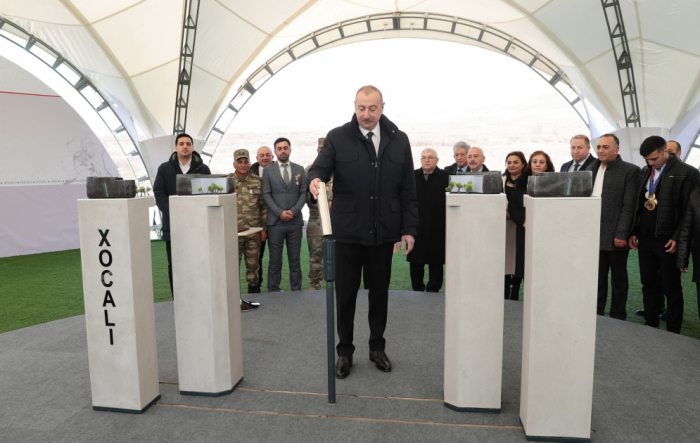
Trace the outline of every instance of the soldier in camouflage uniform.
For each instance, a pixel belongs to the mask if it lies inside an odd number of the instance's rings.
[[[317,203],[312,200],[310,193],[307,192],[306,202],[309,208],[309,218],[306,231],[307,241],[309,252],[309,261],[310,269],[309,273],[310,285],[310,290],[318,290],[322,289],[323,271],[323,241],[319,211]],[[333,178],[327,184],[329,206],[331,205],[332,195],[332,186]],[[319,138],[317,152],[321,152],[325,138]],[[305,168],[305,173],[308,174],[311,164]]]
[[[239,264],[243,255],[245,255],[246,279],[248,286],[248,293],[259,292],[259,277],[258,273],[259,267],[260,242],[266,240],[267,236],[266,226],[267,208],[263,200],[262,189],[262,178],[250,171],[249,152],[244,149],[234,151],[234,164],[235,174],[228,175],[235,177],[235,186],[237,197],[238,228],[263,227],[262,232],[247,236],[239,237]],[[241,298],[241,311],[249,311],[259,307],[259,303],[245,301]]]

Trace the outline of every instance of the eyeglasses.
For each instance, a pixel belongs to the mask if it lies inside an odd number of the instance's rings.
[[[426,160],[433,160],[437,158],[436,156],[430,156],[426,157],[421,157],[420,159],[421,161]]]

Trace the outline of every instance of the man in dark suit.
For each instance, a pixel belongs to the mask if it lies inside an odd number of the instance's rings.
[[[467,153],[470,148],[469,144],[463,141],[458,141],[453,147],[453,151],[455,162],[451,165],[445,168],[445,171],[450,175],[456,175],[459,173],[464,173],[468,171],[468,166]]]
[[[270,164],[271,164],[274,159],[273,154],[269,147],[263,146],[258,149],[255,163],[251,165],[250,170],[260,177],[262,178],[263,174],[263,169]],[[263,280],[263,259],[267,241],[260,241],[259,266],[258,274],[259,276],[258,285],[250,288],[250,293],[260,293]]]
[[[467,172],[487,172],[490,170],[484,165],[485,157],[482,149],[478,147],[472,147],[468,150],[467,157]]]
[[[313,198],[317,197],[319,183],[328,181],[333,174],[333,203],[330,214],[336,245],[336,270],[337,328],[339,342],[336,348],[339,357],[336,364],[336,377],[340,379],[349,376],[354,350],[353,335],[356,300],[363,269],[367,270],[365,283],[369,290],[369,324],[370,328],[369,357],[380,371],[391,372],[391,363],[385,352],[386,341],[383,337],[387,319],[388,293],[394,244],[400,241],[407,244],[406,256],[413,249],[418,223],[415,181],[410,143],[407,136],[383,114],[383,101],[381,92],[373,86],[366,86],[359,89],[355,98],[355,114],[350,122],[329,132],[323,146],[309,172],[310,188]]]
[[[446,215],[445,211],[446,197],[446,188],[449,182],[449,174],[437,166],[439,159],[436,151],[430,148],[425,148],[421,154],[421,168],[415,170],[416,191],[417,195],[419,222],[418,231],[414,248],[406,258],[410,265],[410,274],[413,291],[439,292],[443,283],[443,267],[445,260]],[[424,270],[427,263],[429,274],[427,286],[424,282]]]
[[[633,164],[623,161],[619,154],[618,138],[614,135],[606,134],[600,138],[597,147],[598,159],[593,161],[588,168],[593,174],[593,191],[592,196],[601,197],[601,212],[598,287],[597,314],[604,316],[608,292],[608,276],[610,272],[612,283],[612,294],[610,308],[610,317],[622,320],[627,318],[626,305],[629,288],[627,266],[629,251],[628,241],[631,234],[632,224],[636,207],[637,177],[640,168]]]
[[[300,262],[303,222],[301,211],[305,203],[305,196],[307,188],[306,178],[303,166],[290,162],[291,146],[290,141],[285,138],[278,138],[274,144],[277,160],[264,169],[263,178],[263,198],[268,209],[267,222],[269,251],[268,280],[267,286],[268,292],[281,292],[279,285],[281,280],[283,246],[286,243],[291,289],[295,291],[301,290],[302,278]]]
[[[667,301],[667,328],[669,332],[680,333],[683,316],[683,293],[680,276],[681,272],[676,262],[676,252],[680,229],[686,222],[688,204],[691,193],[696,191],[699,182],[698,170],[680,161],[673,155],[666,152],[666,142],[661,136],[650,136],[640,145],[640,154],[645,160],[647,164],[638,175],[637,190],[637,203],[632,235],[629,240],[630,247],[638,250],[639,263],[645,316],[645,325],[658,328],[661,305],[659,278],[660,273]]]
[[[563,164],[559,172],[573,172],[584,171],[595,159],[590,153],[590,139],[584,135],[576,135],[571,139],[570,143],[572,160]]]
[[[162,214],[162,238],[165,242],[168,265],[168,273],[171,292],[174,298],[173,290],[171,244],[169,221],[169,196],[176,195],[176,175],[181,174],[211,174],[209,167],[203,163],[201,156],[194,150],[192,137],[185,133],[180,133],[175,140],[175,150],[168,160],[159,166],[153,188],[156,203]]]

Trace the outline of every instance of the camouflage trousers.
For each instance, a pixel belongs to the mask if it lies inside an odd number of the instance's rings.
[[[306,231],[308,248],[309,248],[309,268],[310,290],[318,290],[322,289],[323,273],[323,239],[320,221],[320,218],[315,217],[313,218],[309,218]]]
[[[250,286],[257,286],[259,281],[259,275],[258,271],[260,266],[259,262],[260,248],[260,233],[256,233],[256,234],[239,238],[238,245],[239,265],[243,255],[245,254],[246,280]]]

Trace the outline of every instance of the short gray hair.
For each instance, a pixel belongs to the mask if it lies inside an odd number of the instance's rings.
[[[472,147],[467,143],[463,141],[458,141],[453,147],[453,153],[456,153],[457,149],[462,148],[464,148],[466,152],[467,151]]]
[[[427,152],[432,152],[437,158],[438,156],[437,152],[435,149],[431,148],[426,148],[421,151],[421,157]]]

